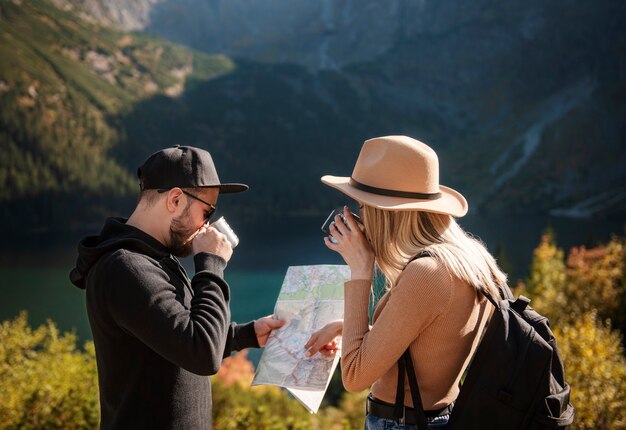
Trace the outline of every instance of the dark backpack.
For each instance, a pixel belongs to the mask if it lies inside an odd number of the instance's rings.
[[[563,363],[547,319],[539,314],[529,306],[530,300],[523,296],[514,299],[509,287],[501,288],[502,300],[496,300],[487,293],[482,293],[495,307],[483,337],[470,364],[456,400],[446,430],[468,430],[477,429],[518,430],[568,429],[573,420],[575,408],[569,403],[570,388],[564,379]],[[419,430],[426,429],[426,420],[410,355],[408,349],[399,361],[398,392],[404,392],[404,370],[407,369]],[[396,410],[402,409],[396,403]]]

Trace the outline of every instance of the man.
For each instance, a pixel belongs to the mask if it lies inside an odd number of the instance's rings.
[[[221,184],[208,151],[192,147],[176,146],[153,153],[138,170],[141,192],[138,204],[129,219],[109,218],[98,236],[87,237],[79,243],[77,264],[70,274],[71,282],[86,290],[87,309],[96,349],[99,380],[102,429],[206,429],[211,427],[211,396],[209,375],[217,373],[223,358],[240,349],[263,346],[272,330],[285,324],[268,316],[244,325],[230,323],[229,288],[223,278],[223,272],[233,252],[227,237],[209,225],[219,194],[246,191],[248,187],[242,184]],[[176,257],[183,257],[194,254],[195,275],[190,279]]]

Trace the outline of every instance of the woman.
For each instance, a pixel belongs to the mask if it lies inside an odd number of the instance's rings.
[[[505,285],[506,277],[482,243],[465,233],[453,218],[467,214],[467,202],[460,193],[439,184],[439,168],[436,153],[425,144],[406,136],[389,136],[369,140],[364,143],[351,177],[323,176],[322,181],[360,203],[363,232],[346,207],[343,217],[337,216],[329,231],[335,243],[325,236],[326,247],[340,254],[351,269],[351,280],[345,283],[345,305],[344,320],[331,323],[314,334],[305,346],[309,355],[319,352],[330,354],[336,348],[334,338],[342,334],[342,380],[347,391],[360,391],[371,387],[365,429],[416,429],[413,406],[408,382],[404,384],[404,421],[399,419],[394,407],[398,382],[398,362],[407,348],[410,354],[429,428],[443,428],[449,419],[462,374],[479,342],[480,335],[492,308],[480,292],[484,289],[498,296],[498,285]],[[389,288],[377,304],[370,327],[368,308],[375,263],[385,277]]]

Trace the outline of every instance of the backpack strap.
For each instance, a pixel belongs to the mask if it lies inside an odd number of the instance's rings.
[[[427,251],[421,251],[421,252],[410,259],[407,263],[407,265],[413,261],[420,258],[426,257],[430,257],[432,255]]]
[[[419,430],[427,429],[427,423],[416,378],[412,361],[410,354],[409,347],[398,361],[398,374],[396,394],[396,401],[394,407],[394,416],[397,422],[404,426],[405,420],[405,408],[404,404],[405,394],[405,377],[408,369],[408,375],[412,400],[413,400],[416,422]],[[427,251],[422,251],[407,262],[407,266],[411,262],[417,259],[431,256]]]
[[[497,309],[499,308],[498,300],[492,296],[489,292],[481,290],[481,294]]]
[[[405,393],[404,384],[406,374],[408,373],[409,385],[414,406],[415,418],[418,430],[427,430],[427,422],[421,399],[412,361],[408,347],[398,362],[398,377],[396,395],[396,402],[394,406],[394,417],[399,424],[404,425],[406,420],[404,403]]]
[[[397,422],[404,426],[405,418],[405,411],[404,404],[405,392],[404,387],[405,365],[405,361],[401,358],[398,362],[398,375],[396,395],[396,402],[394,408],[394,416]]]
[[[408,347],[403,356],[404,360],[406,363],[411,395],[413,401],[414,409],[416,416],[416,422],[418,425],[418,429],[427,429],[427,422],[416,377],[412,360]]]
[[[498,286],[498,288],[503,299],[515,300],[515,298],[510,287],[505,283],[503,286]]]
[[[521,295],[512,303],[511,308],[513,309],[519,314],[521,315],[523,311],[527,308],[530,303],[530,299],[522,295]]]
[[[501,300],[515,300],[515,299],[510,288],[506,284],[503,286],[499,286],[497,287],[500,294],[500,297],[497,298],[492,296],[489,292],[485,290],[481,290],[480,292],[494,307],[499,308],[498,302]]]

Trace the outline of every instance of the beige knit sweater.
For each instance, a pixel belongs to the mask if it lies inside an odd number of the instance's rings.
[[[395,403],[397,379],[397,362],[409,345],[425,411],[444,407],[457,398],[460,378],[476,347],[492,306],[485,299],[479,300],[475,290],[468,284],[451,275],[442,264],[431,258],[419,258],[408,264],[393,287],[381,299],[374,312],[373,323],[370,328],[368,314],[371,280],[352,280],[345,283],[345,307],[341,364],[343,384],[348,391],[361,391],[371,386],[371,392],[377,398],[389,403]],[[408,379],[405,383],[405,405],[413,406]]]

